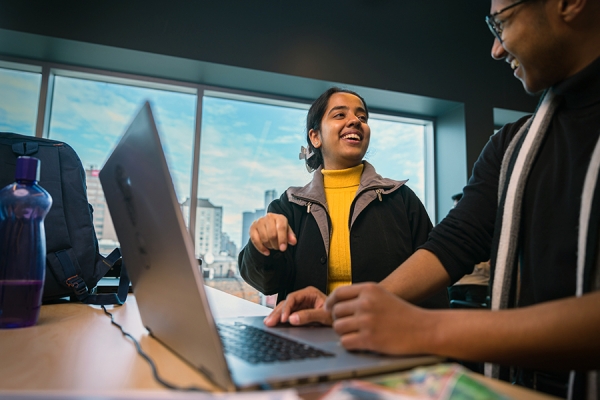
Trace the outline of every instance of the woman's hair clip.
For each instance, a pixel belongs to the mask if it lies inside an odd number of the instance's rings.
[[[305,161],[306,166],[307,170],[309,173],[313,171],[313,167],[312,169],[308,164],[308,159],[310,159],[314,154],[314,152],[301,145],[301,149],[299,154],[299,158],[300,160],[304,159]]]
[[[301,149],[299,154],[299,158],[300,160],[304,159],[307,160],[311,158],[314,154],[315,153],[303,146],[301,146]]]

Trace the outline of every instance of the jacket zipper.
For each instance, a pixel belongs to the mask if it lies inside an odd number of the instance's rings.
[[[310,214],[311,210],[312,202],[308,202],[307,205],[307,213]]]
[[[377,195],[380,202],[382,201],[382,197],[381,193],[384,191],[381,189],[376,189],[375,191]]]

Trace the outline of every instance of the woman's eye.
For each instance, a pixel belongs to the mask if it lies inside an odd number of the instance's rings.
[[[366,123],[368,119],[367,116],[358,116],[359,120],[362,122]]]

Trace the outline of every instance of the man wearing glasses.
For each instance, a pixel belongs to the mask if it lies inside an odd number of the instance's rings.
[[[476,362],[486,362],[486,373],[561,397],[580,398],[598,398],[598,372],[600,365],[600,123],[600,0],[491,0],[491,14],[485,19],[493,34],[492,57],[507,62],[528,93],[544,93],[535,115],[507,125],[491,138],[478,159],[461,201],[431,233],[429,241],[380,284],[359,284],[337,289],[326,300],[309,291],[292,294],[264,321],[268,326],[280,321],[301,324],[314,320],[332,324],[347,349],[364,349],[393,354],[434,354]],[[473,265],[489,259],[491,254],[494,281],[490,285],[493,310],[424,310],[410,304],[454,282],[472,271]]]

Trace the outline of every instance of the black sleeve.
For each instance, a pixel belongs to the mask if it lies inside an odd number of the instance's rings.
[[[421,201],[413,191],[408,186],[404,185],[400,189],[406,209],[408,220],[410,225],[412,240],[412,247],[413,251],[426,242],[433,227],[429,216],[424,206]]]
[[[411,230],[413,243],[413,249],[416,249],[427,241],[429,235],[432,229],[432,224],[428,214],[423,204],[413,191],[407,186],[402,186],[402,193]],[[440,309],[449,308],[449,300],[446,288],[444,288],[429,297],[417,303],[420,307],[432,309]]]
[[[277,250],[270,250],[270,256],[265,256],[258,251],[250,240],[238,255],[238,263],[241,276],[250,285],[265,295],[277,294],[281,289],[281,282],[284,272],[288,270],[286,259],[283,253]],[[287,199],[287,193],[284,192],[280,199],[274,200],[269,206],[267,212],[272,213],[281,214],[285,216],[290,224],[291,212],[289,212],[290,205]]]
[[[474,166],[472,175],[464,189],[462,199],[432,231],[427,242],[421,247],[434,253],[441,262],[448,273],[453,284],[464,275],[472,272],[475,265],[481,262],[489,260],[496,218],[498,201],[498,185],[502,159],[507,147],[511,140],[528,117],[525,117],[515,123],[506,125],[497,133],[492,136],[484,148]]]

